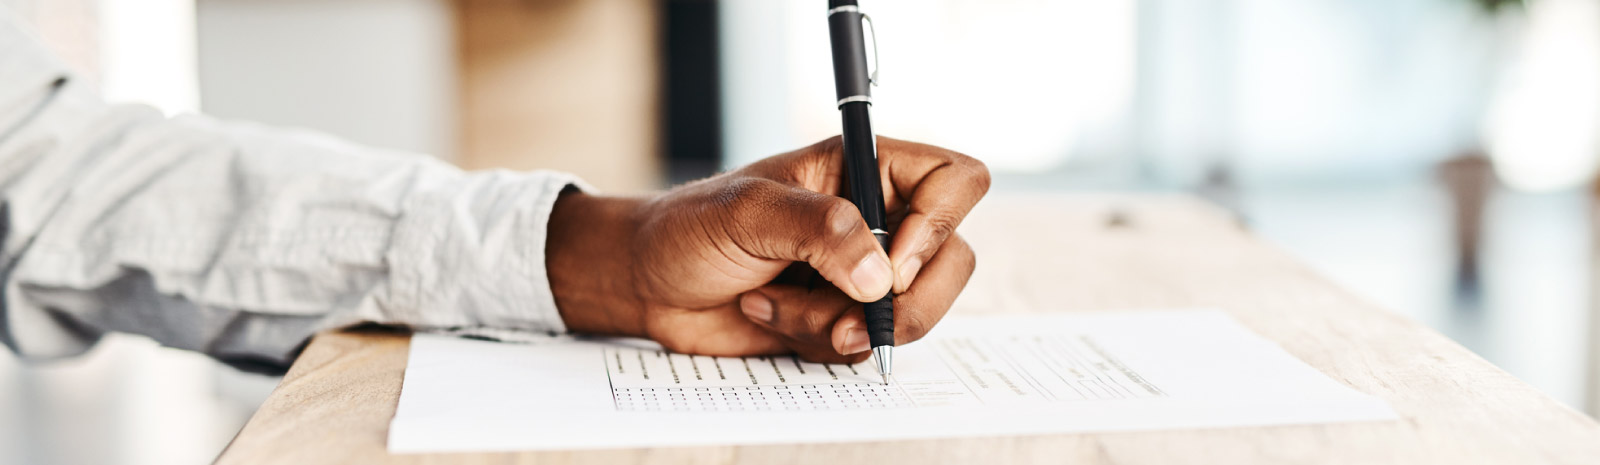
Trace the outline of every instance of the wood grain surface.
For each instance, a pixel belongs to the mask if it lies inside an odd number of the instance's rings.
[[[1332,378],[1388,400],[1403,419],[1393,422],[1100,434],[1083,434],[844,444],[709,447],[592,451],[390,456],[385,451],[385,434],[399,397],[408,344],[404,334],[376,332],[333,332],[316,337],[277,389],[219,458],[221,464],[241,463],[694,464],[1070,463],[1079,464],[1600,464],[1600,424],[1546,396],[1437,333],[1336,288],[1282,252],[1259,241],[1220,210],[1191,198],[1175,196],[1038,195],[992,198],[976,209],[961,230],[980,255],[978,271],[952,312],[965,314],[1199,307],[1220,308]]]

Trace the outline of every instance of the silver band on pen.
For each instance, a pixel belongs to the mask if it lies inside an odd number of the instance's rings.
[[[865,95],[854,95],[837,100],[837,106],[841,107],[845,104],[853,102],[864,102],[870,104],[872,103],[872,97]]]

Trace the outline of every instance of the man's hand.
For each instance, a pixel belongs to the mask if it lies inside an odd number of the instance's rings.
[[[954,231],[991,183],[986,167],[974,158],[932,146],[879,137],[879,162],[893,238],[889,256],[882,251],[853,204],[841,197],[842,155],[837,136],[807,148],[762,160],[746,167],[682,186],[651,198],[621,198],[569,193],[558,199],[551,217],[547,242],[547,267],[557,306],[571,331],[651,338],[675,352],[725,356],[795,353],[810,361],[856,363],[870,355],[861,304],[895,291],[896,345],[918,340],[944,316],[976,266],[972,250]]]

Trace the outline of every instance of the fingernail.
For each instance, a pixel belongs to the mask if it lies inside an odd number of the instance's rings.
[[[893,278],[891,269],[886,259],[881,254],[871,254],[861,260],[851,274],[851,280],[853,284],[860,293],[868,297],[880,297],[887,294],[893,284]]]
[[[899,268],[898,278],[895,287],[898,291],[903,292],[909,287],[922,266],[922,262],[919,258],[913,257],[904,262]]]
[[[741,309],[749,318],[760,322],[769,323],[773,322],[774,312],[773,302],[765,296],[757,292],[748,292],[740,299]]]
[[[846,331],[845,341],[841,350],[841,355],[849,355],[863,352],[869,349],[869,339],[866,330],[860,326],[855,326]]]

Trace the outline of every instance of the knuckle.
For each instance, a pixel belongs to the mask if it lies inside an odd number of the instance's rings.
[[[961,171],[964,176],[969,179],[971,184],[980,195],[988,191],[992,183],[992,177],[988,167],[984,162],[968,155],[947,149],[943,149],[949,160],[949,165]]]
[[[803,321],[800,328],[796,328],[798,333],[792,335],[798,339],[813,340],[820,340],[824,342],[831,336],[832,330],[833,319],[828,315],[823,312],[811,311],[805,311],[802,319]]]
[[[843,144],[842,139],[842,135],[835,135],[824,139],[802,150],[813,157],[825,157],[830,158],[841,152]]]
[[[957,234],[951,238],[955,241],[955,246],[953,251],[959,259],[968,276],[969,276],[975,271],[977,258],[975,252],[965,240]]]
[[[950,235],[950,240],[946,242],[946,247],[939,252],[939,256],[955,260],[955,264],[959,265],[966,273],[969,276],[973,275],[973,270],[978,270],[978,252],[974,252],[972,246],[966,242],[962,235]]]
[[[988,192],[992,182],[992,178],[989,170],[985,163],[975,158],[960,154],[957,154],[957,165],[963,167],[972,181],[972,184],[980,195]]]
[[[917,341],[927,334],[931,328],[932,324],[927,321],[925,317],[917,314],[908,314],[901,318],[902,328],[897,333],[905,335],[901,339],[900,343],[908,343]]]
[[[863,222],[853,203],[842,198],[835,197],[821,204],[822,226],[823,230],[818,235],[836,242],[842,241],[858,228]]]
[[[936,210],[927,213],[927,219],[926,224],[931,231],[930,240],[934,242],[928,245],[928,249],[936,249],[944,240],[953,235],[955,230],[961,219],[954,212],[946,210]]]

